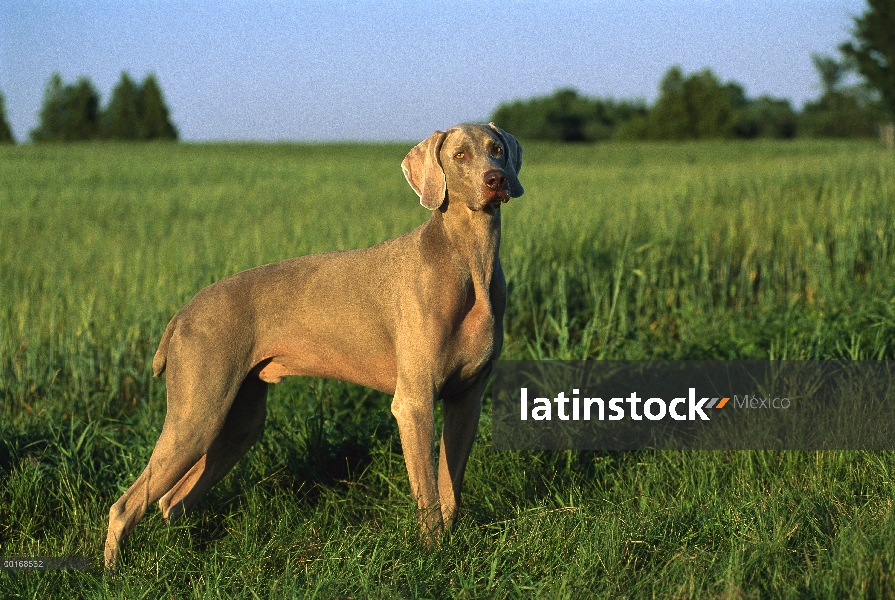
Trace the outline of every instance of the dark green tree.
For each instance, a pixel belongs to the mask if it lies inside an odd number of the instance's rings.
[[[854,41],[844,43],[839,48],[845,56],[855,62],[857,70],[866,80],[868,86],[876,91],[880,96],[884,113],[888,120],[895,120],[895,2],[891,0],[868,0],[868,10],[862,15],[854,19],[855,25],[853,32]]]
[[[103,136],[110,139],[127,140],[136,140],[140,137],[142,122],[139,106],[141,90],[126,72],[122,72],[120,80],[113,90],[110,100],[102,115],[102,126]]]
[[[697,139],[724,138],[733,137],[736,110],[746,103],[744,90],[740,85],[733,82],[723,85],[709,68],[689,76],[684,85],[688,108],[693,125],[694,134]]]
[[[558,139],[569,142],[585,141],[584,129],[585,123],[586,100],[582,99],[574,89],[562,89],[555,92],[545,114],[547,127],[554,132]]]
[[[745,96],[742,87],[734,83],[722,84],[710,69],[706,69],[685,77],[680,67],[674,66],[666,73],[660,85],[660,95],[650,113],[647,133],[649,137],[657,139],[706,139],[731,137],[735,134],[736,112],[740,104],[745,103]]]
[[[838,61],[832,56],[817,54],[812,54],[812,61],[820,79],[823,95],[828,95],[838,91],[844,78],[848,71],[847,65],[843,62]]]
[[[796,136],[798,124],[798,116],[787,99],[778,99],[765,95],[753,100],[749,100],[739,109],[736,119],[735,128],[736,136],[742,138],[770,138],[789,139]]]
[[[646,133],[650,137],[660,139],[683,139],[691,136],[691,124],[685,96],[684,85],[685,80],[682,70],[677,66],[673,66],[664,76],[660,84],[660,95],[650,111]]]
[[[491,119],[521,138],[566,141],[669,139],[753,138],[758,137],[791,138],[796,134],[797,116],[788,101],[764,96],[754,100],[747,97],[743,86],[735,82],[722,83],[712,71],[707,69],[685,76],[680,67],[674,66],[667,71],[661,82],[659,98],[650,109],[643,101],[618,101],[582,96],[573,89],[560,89],[550,96],[538,97],[500,105]]]
[[[838,61],[834,58],[826,55],[813,54],[812,60],[821,82],[822,93],[819,99],[806,103],[799,118],[799,130],[803,135],[819,137],[861,137],[874,135],[879,115],[878,103],[874,99],[871,91],[864,85],[850,86],[842,84],[851,67],[849,59]]]
[[[80,77],[75,84],[64,85],[60,75],[56,72],[50,79],[45,90],[44,102],[39,114],[40,120],[38,127],[31,131],[31,137],[35,142],[52,141],[70,141],[94,139],[99,136],[100,126],[99,95],[87,77]]]
[[[621,124],[637,115],[644,115],[647,111],[642,103],[587,97],[570,88],[564,88],[555,91],[552,95],[533,98],[500,105],[490,119],[522,139],[536,139],[573,142],[587,142],[613,138]]]
[[[1,91],[0,94],[0,144],[14,144],[15,140],[11,129],[6,119],[5,110],[5,99]]]
[[[45,88],[43,104],[39,114],[40,122],[38,126],[30,132],[31,138],[36,142],[59,140],[64,126],[65,116],[65,90],[61,75],[57,72],[52,75]]]
[[[548,96],[543,96],[501,105],[497,108],[492,116],[493,121],[513,132],[518,137],[525,139],[538,139],[560,141],[584,141],[585,113],[587,109],[587,99],[581,96],[573,89],[561,89]]]
[[[178,132],[169,117],[169,110],[164,101],[161,89],[154,75],[150,73],[144,80],[141,86],[137,105],[140,118],[139,138],[145,140],[177,140]]]

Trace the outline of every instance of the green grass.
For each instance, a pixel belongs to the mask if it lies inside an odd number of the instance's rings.
[[[193,514],[170,528],[151,510],[125,546],[119,575],[110,579],[100,569],[108,508],[143,469],[164,419],[164,381],[151,378],[150,361],[167,321],[200,287],[241,269],[306,253],[367,246],[411,229],[427,218],[398,167],[409,145],[93,145],[0,147],[0,556],[87,556],[96,569],[88,572],[1,572],[2,597],[519,597],[895,597],[895,454],[853,452],[493,452],[488,405],[467,474],[463,517],[439,548],[427,552],[418,542],[404,464],[387,396],[340,382],[292,379],[272,389],[267,427],[259,443]],[[527,194],[505,206],[502,257],[509,290],[504,359],[895,358],[895,156],[868,142],[803,141],[571,146],[527,143],[521,178]]]

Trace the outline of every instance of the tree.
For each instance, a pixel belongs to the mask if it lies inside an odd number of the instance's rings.
[[[137,85],[127,72],[123,72],[103,113],[102,119],[104,136],[109,139],[126,140],[177,140],[177,132],[169,118],[169,111],[164,101],[160,87],[154,75],[148,75],[141,85]]]
[[[140,90],[138,105],[138,113],[140,117],[140,123],[139,138],[145,140],[177,140],[178,132],[169,119],[169,111],[164,101],[161,89],[154,75],[150,73],[144,80]]]
[[[822,137],[861,137],[874,135],[878,114],[878,108],[870,90],[861,85],[851,86],[842,85],[845,77],[852,68],[848,57],[841,62],[830,56],[814,54],[812,60],[821,82],[822,94],[818,100],[806,103],[800,116],[800,130],[804,135]]]
[[[555,91],[552,95],[532,98],[524,101],[517,101],[510,104],[501,104],[492,115],[492,120],[511,131],[518,137],[525,139],[538,139],[560,141],[581,141],[585,139],[584,131],[588,100],[580,95],[575,89],[566,88]]]
[[[34,142],[53,141],[70,141],[95,139],[100,133],[99,121],[100,115],[99,109],[100,97],[87,77],[80,77],[74,85],[64,85],[59,73],[55,73],[50,79],[45,90],[44,102],[40,112],[40,125],[30,133]]]
[[[753,100],[747,100],[738,112],[735,125],[735,132],[738,138],[770,138],[789,139],[795,137],[797,132],[798,116],[787,99],[779,99],[765,95]]]
[[[563,88],[555,91],[552,95],[532,98],[499,105],[490,119],[523,139],[536,139],[571,142],[587,142],[611,139],[616,133],[620,125],[635,116],[646,112],[645,106],[640,102],[623,101],[617,102],[611,99],[589,98],[570,88]]]
[[[660,85],[660,95],[652,109],[648,121],[647,136],[657,139],[704,139],[733,137],[735,132],[736,112],[740,104],[745,103],[745,95],[742,86],[733,82],[723,85],[709,68],[685,77],[679,66],[674,66],[666,73]]]
[[[34,142],[88,140],[100,138],[126,140],[177,140],[177,130],[170,121],[168,109],[164,102],[161,90],[153,74],[149,74],[141,85],[137,85],[127,73],[123,72],[105,109],[100,112],[100,96],[86,77],[79,78],[75,84],[65,85],[59,73],[55,73],[47,83],[39,124],[30,134]]]
[[[557,139],[569,142],[585,141],[584,130],[585,118],[582,113],[586,110],[585,101],[579,96],[577,91],[573,89],[563,89],[556,91],[546,106],[545,117],[545,124]]]
[[[837,92],[848,70],[847,66],[844,62],[840,62],[831,56],[818,54],[814,53],[811,57],[820,78],[823,95],[827,95]]]
[[[895,120],[895,33],[895,3],[891,0],[868,0],[868,10],[862,15],[854,19],[855,27],[853,31],[854,41],[841,44],[840,49],[846,57],[855,61],[858,72],[866,79],[867,85],[879,93],[882,101],[883,109],[890,120]]]
[[[684,76],[680,66],[673,66],[664,76],[660,84],[660,92],[659,97],[650,112],[646,132],[649,137],[660,139],[682,139],[690,137],[690,122],[684,90]]]
[[[694,137],[701,139],[733,137],[736,110],[746,103],[744,90],[740,85],[733,82],[723,85],[710,69],[705,69],[688,77],[684,85],[688,111],[693,125]]]
[[[102,117],[102,126],[103,136],[110,139],[127,140],[135,140],[140,138],[142,121],[139,108],[141,90],[126,72],[122,72],[120,80],[113,91],[111,97]]]
[[[57,72],[52,75],[45,88],[43,104],[39,115],[40,125],[29,133],[35,142],[59,140],[65,118],[65,93],[61,75]]]
[[[5,112],[5,100],[3,94],[0,92],[0,144],[11,144],[15,143],[14,137],[11,129],[6,119]]]

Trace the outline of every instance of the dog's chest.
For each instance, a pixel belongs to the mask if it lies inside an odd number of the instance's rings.
[[[461,321],[457,330],[457,357],[460,369],[460,377],[463,379],[475,377],[492,360],[496,357],[502,343],[502,329],[497,326],[500,322],[495,313],[495,305],[494,301],[502,298],[492,298],[492,294],[476,294],[474,288],[470,285]]]

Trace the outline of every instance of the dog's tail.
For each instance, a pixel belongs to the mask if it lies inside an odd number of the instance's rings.
[[[169,341],[175,329],[177,319],[175,315],[168,324],[162,338],[152,363],[154,376],[157,377],[165,371]]]

